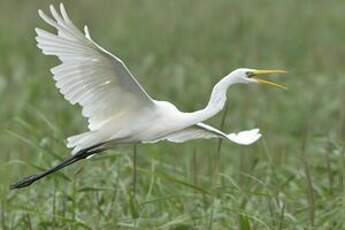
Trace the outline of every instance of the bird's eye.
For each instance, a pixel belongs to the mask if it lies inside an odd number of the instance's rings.
[[[253,75],[253,73],[249,71],[247,71],[246,74],[248,78],[251,78]]]

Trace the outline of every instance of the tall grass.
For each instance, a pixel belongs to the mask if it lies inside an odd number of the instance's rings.
[[[0,147],[0,229],[257,229],[341,229],[345,228],[344,195],[345,157],[344,150],[345,110],[344,101],[345,39],[343,1],[272,1],[183,0],[169,1],[65,1],[67,9],[80,28],[87,23],[94,39],[104,47],[120,56],[147,90],[154,98],[171,101],[184,111],[197,110],[206,104],[213,85],[223,76],[237,67],[280,68],[289,70],[289,77],[280,80],[289,85],[289,91],[258,87],[236,86],[229,90],[228,111],[207,122],[228,132],[260,127],[265,137],[253,146],[245,147],[215,140],[192,141],[184,144],[159,143],[154,145],[140,145],[133,159],[133,146],[124,146],[75,165],[47,178],[27,189],[13,192],[8,190],[8,185],[17,179],[54,165],[69,154],[65,146],[66,137],[86,130],[86,122],[80,115],[80,108],[71,106],[58,94],[48,69],[58,63],[56,59],[42,55],[35,46],[34,27],[46,27],[37,15],[37,8],[47,10],[49,4],[57,1],[5,1],[0,6],[0,130]]]

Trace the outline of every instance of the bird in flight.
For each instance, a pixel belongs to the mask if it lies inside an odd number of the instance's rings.
[[[171,102],[155,100],[145,91],[132,74],[121,59],[107,51],[96,43],[91,37],[87,25],[82,33],[73,23],[66,12],[64,5],[61,3],[59,13],[52,4],[50,10],[52,17],[47,16],[42,10],[38,11],[40,17],[48,24],[56,29],[58,33],[51,33],[39,28],[35,28],[37,45],[45,55],[57,56],[61,63],[51,69],[57,87],[66,100],[73,104],[79,104],[82,108],[82,115],[87,118],[89,131],[67,138],[67,147],[71,149],[71,156],[56,166],[40,174],[28,177],[10,186],[11,189],[17,189],[29,186],[34,182],[46,176],[80,160],[88,158],[95,154],[114,147],[119,144],[140,143],[153,143],[164,140],[172,142],[179,143],[195,139],[208,138],[221,138],[240,145],[249,145],[257,141],[261,136],[259,129],[255,129],[227,134],[202,122],[212,117],[222,110],[226,101],[227,88],[235,84],[265,84],[281,88],[286,88],[281,85],[259,78],[265,76],[283,74],[287,71],[277,70],[261,70],[244,68],[236,69],[221,80],[214,86],[208,103],[203,109],[193,112],[180,112]]]

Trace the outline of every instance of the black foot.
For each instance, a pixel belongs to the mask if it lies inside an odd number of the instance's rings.
[[[29,186],[34,182],[36,181],[36,177],[34,174],[33,176],[27,177],[18,182],[14,184],[10,185],[10,190],[18,189],[23,188]]]

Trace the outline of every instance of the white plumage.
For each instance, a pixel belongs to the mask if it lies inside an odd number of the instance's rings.
[[[56,166],[40,174],[26,178],[11,186],[11,189],[23,188],[46,176],[71,164],[122,143],[153,143],[163,140],[178,143],[201,138],[222,138],[241,145],[249,145],[257,141],[261,136],[259,129],[227,134],[201,122],[210,118],[222,110],[226,102],[227,89],[234,84],[266,84],[282,88],[283,86],[257,78],[264,75],[280,74],[286,72],[279,70],[260,70],[243,68],[233,71],[216,84],[212,91],[207,107],[191,113],[180,112],[171,102],[153,100],[139,84],[130,72],[122,60],[105,50],[92,40],[88,29],[85,25],[83,33],[74,25],[67,14],[63,4],[60,4],[60,12],[57,12],[54,6],[50,6],[52,18],[48,16],[39,9],[39,14],[42,19],[57,30],[57,34],[52,33],[36,28],[37,38],[37,45],[44,54],[57,56],[62,63],[51,69],[57,88],[71,104],[79,104],[82,108],[82,115],[88,119],[89,131],[68,138],[67,147],[72,149],[72,156],[68,158]]]
[[[100,143],[107,143],[108,148],[120,143],[152,143],[163,140],[179,143],[194,139],[205,138],[224,138],[238,144],[247,145],[251,144],[258,140],[261,136],[258,129],[237,133],[226,134],[201,122],[213,116],[222,109],[226,100],[226,91],[229,86],[236,83],[246,83],[257,82],[253,79],[246,79],[248,72],[255,72],[248,69],[238,69],[227,76],[215,86],[208,105],[205,109],[191,113],[180,112],[175,106],[168,102],[158,101],[152,99],[139,84],[128,69],[122,60],[105,50],[92,40],[88,28],[84,27],[84,34],[73,24],[66,11],[63,4],[60,4],[60,14],[51,4],[50,9],[53,19],[39,10],[39,14],[42,19],[57,30],[57,34],[52,33],[36,28],[38,46],[44,54],[57,56],[61,60],[61,64],[51,69],[56,86],[68,101],[72,104],[80,104],[82,108],[82,115],[88,118],[89,127],[90,131],[68,138],[68,148],[74,148],[73,153]]]

